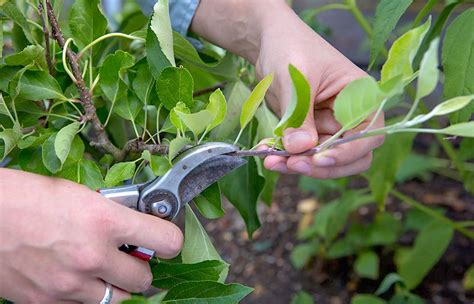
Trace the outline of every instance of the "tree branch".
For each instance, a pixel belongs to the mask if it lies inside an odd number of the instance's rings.
[[[66,55],[72,70],[72,73],[76,80],[75,84],[79,92],[81,103],[84,109],[85,113],[84,119],[91,122],[91,125],[94,132],[94,139],[90,142],[91,146],[96,147],[104,152],[112,155],[116,161],[120,161],[126,156],[125,149],[122,150],[118,148],[110,141],[106,132],[96,113],[96,109],[92,101],[92,95],[86,86],[83,78],[82,73],[76,54],[71,49],[67,49]],[[60,29],[53,9],[50,0],[46,0],[46,9],[49,23],[50,23],[52,35],[62,49],[64,49],[65,41],[64,37]]]
[[[54,76],[55,71],[50,52],[50,34],[48,29],[46,20],[47,16],[48,15],[45,15],[43,6],[41,2],[39,2],[38,7],[38,9],[42,26],[44,35],[45,47],[45,56],[48,67],[48,68],[50,75]]]

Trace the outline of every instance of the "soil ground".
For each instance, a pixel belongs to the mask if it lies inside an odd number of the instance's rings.
[[[330,304],[349,303],[352,295],[365,292],[372,293],[377,289],[379,282],[365,279],[360,280],[352,272],[353,258],[344,258],[328,261],[316,260],[299,272],[290,263],[290,252],[297,243],[296,233],[302,214],[297,211],[298,202],[311,195],[300,192],[298,188],[298,176],[288,175],[281,178],[275,192],[273,204],[270,208],[261,205],[260,212],[262,227],[255,233],[254,240],[248,240],[243,222],[235,209],[227,203],[225,207],[226,215],[220,220],[206,223],[206,227],[222,257],[232,265],[228,281],[241,283],[256,289],[243,303],[269,303],[276,304],[290,303],[293,296],[298,290],[304,290],[312,295],[318,304]],[[459,233],[455,233],[453,240],[442,258],[415,291],[429,303],[444,304],[474,303],[474,292],[464,292],[462,285],[462,279],[465,271],[474,261],[474,243]],[[435,175],[430,182],[411,181],[398,187],[399,190],[428,205],[441,205],[445,208],[447,217],[458,220],[474,220],[474,198],[466,193],[460,184],[439,176]],[[392,253],[382,254],[380,266],[380,278],[395,270]],[[401,213],[408,207],[397,200],[391,198],[386,206],[390,212]],[[399,242],[410,244],[413,240],[413,235],[404,235]],[[358,210],[367,215],[375,210]]]

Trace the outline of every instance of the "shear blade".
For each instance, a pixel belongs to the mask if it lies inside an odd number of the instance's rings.
[[[235,169],[247,163],[246,160],[239,157],[235,157],[226,155],[219,155],[204,163],[198,166],[185,177],[182,182],[179,189],[180,196],[183,204],[187,203],[204,191],[208,187]]]

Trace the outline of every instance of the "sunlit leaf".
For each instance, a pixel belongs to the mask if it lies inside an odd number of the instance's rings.
[[[438,82],[439,75],[438,66],[438,58],[439,38],[433,40],[427,52],[425,53],[421,62],[417,86],[416,98],[420,99],[428,95],[435,89]]]
[[[8,17],[16,24],[21,27],[23,33],[27,39],[30,43],[34,43],[34,39],[31,32],[30,25],[27,20],[23,14],[19,9],[14,1],[7,0],[9,1],[3,1],[3,3],[0,3],[0,12]]]
[[[218,89],[212,93],[209,98],[209,102],[206,108],[213,116],[213,120],[211,124],[208,125],[207,130],[208,131],[214,128],[223,122],[226,115],[227,105],[227,103],[225,97],[220,89]]]
[[[407,32],[394,42],[389,52],[387,61],[385,63],[382,68],[381,77],[381,83],[385,82],[402,74],[404,79],[410,77],[413,73],[412,63],[422,42],[424,37],[428,31],[431,23],[431,18],[422,25]]]
[[[334,106],[334,114],[337,121],[341,124],[343,129],[346,130],[350,129],[358,125],[379,107],[385,97],[375,80],[371,77],[365,77],[356,80],[350,83],[337,95]]]
[[[440,130],[435,133],[441,133],[455,136],[470,137],[474,137],[474,121],[469,121],[471,122],[466,122],[453,125],[450,126]]]
[[[437,106],[427,114],[420,115],[412,119],[412,121],[417,123],[421,123],[430,119],[433,117],[438,116],[446,115],[460,110],[471,104],[474,98],[474,95],[470,95],[468,96],[459,96],[443,102]]]
[[[206,130],[213,120],[213,116],[211,112],[207,110],[202,110],[196,113],[187,113],[176,111],[177,114],[186,127],[193,133],[195,137],[196,137]]]
[[[168,0],[160,0],[155,4],[154,9],[154,13],[151,20],[150,27],[155,34],[157,38],[160,47],[162,51],[166,58],[172,66],[176,66],[174,57],[173,44],[173,34],[171,26],[171,22],[169,14],[169,7]]]
[[[268,74],[265,78],[260,81],[255,87],[248,98],[243,105],[241,114],[240,119],[240,128],[243,130],[252,119],[257,109],[263,101],[266,93],[272,82],[273,78],[273,74]]]
[[[113,165],[109,170],[106,175],[105,179],[105,183],[106,187],[112,187],[117,185],[123,181],[132,178],[135,171],[136,166],[135,162],[121,162]]]
[[[381,0],[377,6],[375,14],[375,18],[373,27],[374,31],[370,47],[370,67],[374,64],[379,54],[385,43],[392,33],[400,18],[411,4],[414,0]]]
[[[148,161],[153,172],[156,176],[161,176],[163,175],[169,170],[170,166],[168,159],[161,155],[151,155],[151,154],[148,150],[144,150],[142,154],[142,158]]]
[[[296,128],[300,127],[307,115],[310,108],[311,98],[311,89],[309,84],[305,77],[297,68],[290,64],[288,68],[292,83],[292,97],[284,115],[276,127],[273,132],[277,136],[283,136],[283,131],[287,128]]]
[[[105,186],[102,174],[99,168],[95,162],[91,160],[85,159],[80,159],[79,161],[72,163],[67,166],[65,165],[63,169],[59,173],[58,177],[64,178],[85,185],[94,191],[101,188]]]
[[[58,158],[61,162],[61,164],[64,164],[71,148],[71,145],[76,134],[81,124],[77,122],[74,122],[64,127],[57,133],[54,144],[54,149],[56,154]]]
[[[169,149],[168,156],[169,160],[171,160],[175,158],[186,145],[190,143],[190,141],[188,138],[182,137],[177,137],[170,141],[169,145]]]

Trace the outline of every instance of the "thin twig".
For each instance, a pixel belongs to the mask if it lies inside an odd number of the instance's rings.
[[[206,88],[196,91],[193,93],[193,97],[195,97],[209,93],[213,92],[218,89],[223,89],[226,83],[227,82],[222,82],[210,87]]]

